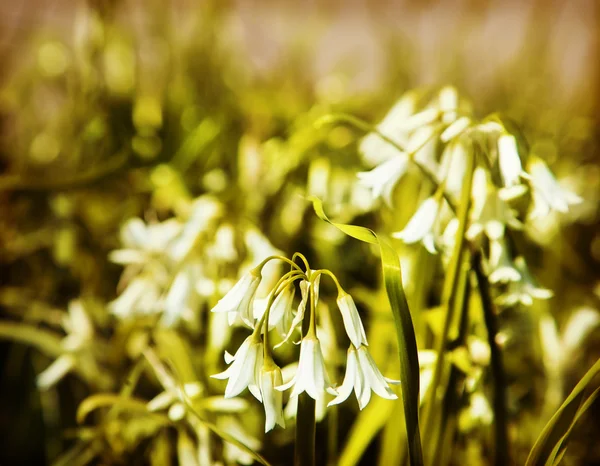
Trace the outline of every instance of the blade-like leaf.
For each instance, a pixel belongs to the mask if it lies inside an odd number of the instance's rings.
[[[35,347],[45,354],[51,357],[58,357],[64,352],[61,343],[61,338],[53,332],[28,325],[27,324],[3,322],[0,325],[0,339],[6,339],[25,344],[30,345]]]
[[[588,371],[575,387],[567,398],[545,426],[529,454],[526,462],[526,466],[543,466],[550,458],[554,449],[568,433],[578,418],[577,414],[583,402],[585,405],[584,394],[585,391],[593,380],[600,372],[600,359]]]
[[[404,411],[408,440],[408,448],[411,465],[423,465],[419,427],[418,409],[419,405],[419,370],[418,355],[415,334],[409,308],[403,288],[400,264],[398,256],[391,246],[376,235],[372,230],[363,227],[332,222],[325,214],[321,200],[312,196],[308,199],[312,201],[315,212],[320,219],[331,224],[350,236],[367,243],[379,245],[385,286],[395,323],[398,343],[400,363],[400,372]]]

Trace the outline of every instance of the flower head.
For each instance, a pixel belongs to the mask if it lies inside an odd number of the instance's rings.
[[[243,276],[234,286],[215,306],[211,312],[236,312],[245,324],[253,328],[254,319],[253,316],[253,308],[252,303],[257,289],[261,280],[261,272],[253,268]]]
[[[384,378],[375,363],[372,357],[365,346],[361,346],[357,350],[352,344],[348,350],[347,357],[346,372],[343,383],[337,390],[339,394],[336,398],[331,401],[328,406],[341,403],[347,399],[353,390],[354,391],[361,410],[367,405],[371,397],[371,391],[386,399],[397,399],[397,395],[390,389],[388,383],[399,383],[399,382]]]
[[[304,391],[315,400],[319,399],[323,396],[325,391],[336,393],[332,388],[327,372],[319,340],[316,336],[308,336],[302,339],[298,367],[297,371],[293,378],[286,384],[275,387],[278,390],[283,391],[288,389],[293,386],[293,390],[290,396],[293,397],[298,395]]]
[[[262,342],[260,338],[252,334],[241,345],[233,357],[226,352],[225,359],[230,365],[224,372],[210,376],[217,379],[229,379],[224,394],[225,398],[229,398],[237,396],[247,387],[254,396],[260,401],[262,400],[260,392],[260,370],[263,360]]]
[[[337,299],[337,303],[341,313],[346,332],[352,343],[358,349],[362,344],[367,345],[367,340],[364,328],[356,306],[352,297],[347,293],[341,291]]]

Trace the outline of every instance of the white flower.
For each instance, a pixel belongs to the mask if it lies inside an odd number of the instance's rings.
[[[339,394],[336,398],[331,401],[328,406],[341,403],[347,399],[353,390],[354,391],[361,410],[367,405],[370,400],[372,391],[384,398],[392,400],[397,399],[397,395],[390,389],[388,382],[393,383],[399,383],[399,382],[384,378],[375,363],[372,357],[364,345],[357,349],[352,345],[348,348],[346,371],[343,383],[337,390]]]
[[[393,237],[401,240],[408,244],[415,243],[421,241],[425,247],[430,253],[435,254],[436,251],[434,243],[433,228],[440,209],[440,202],[434,195],[424,201],[402,231],[391,234]]]
[[[318,338],[313,336],[308,336],[302,339],[298,367],[297,371],[293,378],[286,384],[275,387],[277,390],[284,391],[294,386],[291,397],[297,396],[304,391],[315,400],[320,399],[326,390],[335,393],[331,386],[330,380],[327,373],[323,356]]]
[[[376,167],[370,171],[358,173],[359,183],[371,190],[373,198],[383,197],[384,201],[391,206],[391,198],[394,187],[401,177],[406,173],[409,161],[408,156],[404,153],[398,151],[395,155]]]
[[[367,340],[364,328],[356,306],[352,297],[348,293],[340,292],[337,299],[337,303],[341,313],[346,332],[352,343],[358,349],[362,344],[367,345]]]
[[[283,394],[274,388],[283,384],[281,369],[277,366],[273,364],[269,367],[262,366],[260,378],[260,386],[266,418],[265,421],[265,432],[272,430],[276,423],[285,429],[285,422],[283,414],[282,403]]]
[[[521,275],[515,267],[506,250],[506,246],[504,240],[500,238],[490,240],[490,249],[489,268],[490,266],[489,281],[493,284],[498,283],[515,282],[521,280]]]
[[[520,256],[515,259],[514,263],[521,277],[520,281],[511,282],[508,287],[507,291],[496,299],[496,303],[503,306],[510,307],[518,303],[528,306],[533,305],[533,299],[550,299],[553,295],[553,291],[539,287],[535,282],[528,269],[524,259]]]
[[[210,376],[219,380],[228,379],[224,397],[229,398],[237,396],[247,387],[254,396],[260,401],[262,401],[259,387],[260,385],[260,370],[263,360],[263,351],[262,342],[258,336],[250,335],[242,344],[234,356],[227,353],[225,355],[226,362],[231,364],[226,370],[218,374]]]
[[[581,203],[582,198],[575,194],[562,188],[546,164],[538,157],[532,154],[528,166],[528,171],[530,175],[530,181],[534,189],[534,210],[531,216],[534,218],[547,215],[551,209],[563,213],[567,213],[570,205]]]
[[[504,186],[508,188],[521,184],[520,178],[523,173],[520,157],[518,151],[516,138],[509,134],[502,134],[498,139],[498,161],[500,172]]]
[[[252,328],[254,323],[252,302],[257,289],[261,280],[261,273],[255,269],[252,269],[243,276],[234,286],[215,306],[211,312],[236,312],[242,320],[245,323]]]

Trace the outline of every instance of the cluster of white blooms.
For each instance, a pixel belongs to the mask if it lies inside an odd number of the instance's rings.
[[[471,192],[472,204],[469,214],[466,238],[486,251],[486,265],[490,283],[497,286],[499,293],[495,303],[506,307],[518,304],[531,305],[534,299],[547,299],[553,296],[551,292],[536,285],[528,270],[524,259],[514,251],[509,231],[525,229],[529,223],[552,212],[566,213],[571,205],[581,202],[582,198],[562,188],[543,160],[534,152],[528,152],[500,118],[495,116],[479,121],[474,118],[469,105],[459,98],[457,91],[451,87],[445,87],[436,93],[409,93],[402,97],[378,125],[361,141],[360,150],[366,162],[378,164],[371,171],[358,173],[359,183],[370,188],[374,197],[382,197],[391,207],[393,189],[414,163],[437,185],[437,190],[422,202],[403,230],[391,234],[407,244],[420,243],[433,255],[441,249],[447,256],[452,249],[457,231],[458,221],[451,207],[455,207],[461,193],[465,174],[467,157],[474,151],[475,163]],[[527,211],[523,205],[531,206]]]
[[[224,398],[236,397],[247,388],[254,397],[263,403],[266,415],[265,432],[273,429],[276,424],[285,427],[282,392],[291,388],[290,403],[304,391],[319,403],[323,403],[327,392],[335,397],[327,405],[343,402],[354,389],[361,410],[368,403],[372,391],[385,398],[392,399],[398,398],[387,383],[397,383],[383,377],[368,350],[368,343],[362,320],[352,297],[342,289],[336,277],[329,270],[311,270],[303,256],[296,254],[306,266],[303,270],[295,261],[279,256],[271,256],[246,273],[237,283],[216,305],[211,311],[231,314],[230,322],[240,320],[253,330],[233,355],[225,352],[225,360],[229,365],[226,370],[211,377],[227,380]],[[322,342],[318,335],[317,321],[320,278],[323,274],[331,277],[338,288],[337,304],[350,344],[344,380],[339,389],[331,382],[323,353]],[[273,359],[272,351],[289,341],[297,332],[301,333],[299,358],[294,375],[285,384],[282,372]],[[255,297],[262,275],[263,266],[273,260],[282,260],[290,265],[292,270],[283,275],[265,300],[258,301]],[[272,330],[276,330],[282,341],[271,348],[269,335]],[[302,294],[299,305],[294,310],[294,301],[296,281]],[[308,330],[302,334],[301,330],[304,322],[308,322]]]
[[[277,251],[256,228],[241,228],[244,252],[240,251],[234,226],[227,222],[224,207],[218,200],[210,196],[201,196],[193,201],[183,215],[160,222],[147,223],[139,218],[132,218],[124,224],[121,231],[122,248],[111,252],[109,257],[112,262],[124,265],[120,295],[108,305],[113,314],[122,319],[140,315],[161,314],[161,325],[172,326],[183,320],[191,324],[198,321],[196,312],[203,303],[207,303],[224,286],[228,285],[227,281],[222,279],[221,267],[239,263],[244,256],[251,261]]]

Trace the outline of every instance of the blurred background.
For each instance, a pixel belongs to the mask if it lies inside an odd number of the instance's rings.
[[[238,234],[253,225],[274,248],[290,254],[298,249],[357,288],[368,290],[376,288],[377,258],[364,265],[365,247],[338,238],[316,220],[300,196],[310,192],[324,198],[332,215],[376,228],[384,224],[392,232],[411,215],[416,199],[406,198],[406,211],[390,222],[389,210],[379,215],[354,187],[356,172],[369,168],[356,151],[361,135],[343,126],[316,130],[314,120],[329,111],[345,111],[376,123],[406,90],[452,84],[470,101],[479,117],[498,111],[508,116],[564,182],[586,200],[567,215],[554,216],[536,225],[535,238],[526,244],[537,277],[556,297],[543,305],[560,333],[576,310],[600,308],[600,240],[598,200],[600,196],[600,8],[595,0],[433,1],[247,1],[30,0],[0,3],[0,300],[2,319],[59,331],[67,306],[76,298],[91,304],[98,335],[109,343],[116,331],[104,309],[122,291],[121,267],[107,258],[121,244],[120,228],[129,218],[139,217],[150,223],[174,217],[186,218],[189,201],[206,194],[219,200]],[[105,365],[112,381],[88,383],[70,374],[53,391],[39,392],[35,379],[50,360],[27,344],[0,339],[0,464],[48,464],[73,443],[76,405],[94,390],[117,388],[129,365],[117,351]],[[529,418],[513,428],[518,458],[523,459],[540,429],[525,434],[536,416],[547,416],[598,356],[600,338],[590,330],[563,371],[550,381],[548,358],[539,355],[540,337],[528,319],[508,315],[516,339],[507,364],[513,391],[515,418],[529,406]],[[572,465],[598,459],[598,446],[583,434]],[[135,464],[115,452],[93,464]],[[194,344],[203,330],[185,329],[180,332]],[[251,258],[250,246],[240,246],[240,263]],[[215,273],[236,276],[237,268]]]

